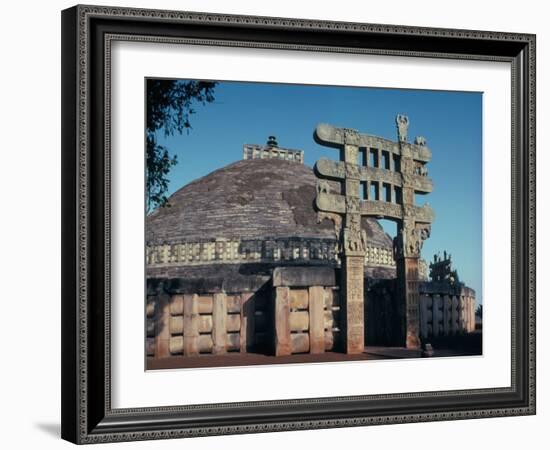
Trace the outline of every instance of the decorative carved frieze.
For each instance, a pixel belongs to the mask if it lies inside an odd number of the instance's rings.
[[[426,162],[430,160],[432,155],[427,145],[421,145],[416,143],[398,142],[372,135],[359,133],[354,130],[349,130],[346,139],[340,128],[327,124],[319,124],[315,131],[314,137],[317,142],[323,145],[340,148],[346,144],[356,145],[357,147],[371,149],[371,148],[382,149],[396,155],[400,155],[403,150],[416,160]]]
[[[320,158],[316,163],[316,171],[318,175],[331,179],[340,180],[347,178],[355,178],[364,181],[376,182],[389,184],[398,187],[402,187],[404,183],[404,175],[400,172],[377,167],[363,166],[355,166],[355,169],[351,169],[352,165],[336,161],[332,161],[326,158]],[[427,169],[422,165],[412,164],[410,168],[405,167],[406,173],[406,179],[405,183],[411,186],[417,193],[430,193],[433,189],[433,184],[431,179],[427,177]]]
[[[402,219],[403,215],[403,210],[401,205],[385,202],[376,201],[370,200],[365,200],[361,202],[361,214],[379,218]]]
[[[249,241],[234,241],[192,242],[156,245],[147,245],[146,250],[146,265],[151,267],[176,265],[181,266],[190,266],[208,264],[230,264],[251,262],[304,261],[325,261],[340,265],[340,260],[337,239],[323,239],[314,238],[301,240],[285,239],[273,239]],[[391,250],[384,247],[378,247],[366,244],[366,232],[361,229],[360,238],[365,254],[365,264],[369,266],[381,266],[394,267],[395,263]],[[333,215],[339,229],[337,235],[340,236],[341,216]]]
[[[322,211],[341,214],[344,214],[346,210],[346,197],[342,195],[336,194],[331,194],[319,193],[316,198],[316,205],[319,210]]]

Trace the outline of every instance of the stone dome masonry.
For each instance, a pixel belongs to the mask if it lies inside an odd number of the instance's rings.
[[[326,218],[320,221],[314,206],[316,191],[316,178],[313,169],[299,162],[276,158],[246,159],[230,164],[184,186],[169,197],[167,206],[159,208],[146,218],[147,264],[149,275],[158,276],[162,274],[161,268],[234,263],[283,262],[326,264],[337,265],[337,240],[334,223]],[[361,226],[366,230],[369,243],[367,254],[367,267],[383,266],[393,272],[392,241],[375,219],[365,218]]]
[[[215,171],[184,186],[173,194],[168,201],[169,206],[157,209],[146,219],[146,239],[148,243],[165,243],[206,240],[219,238],[238,239],[292,237],[334,238],[334,227],[331,221],[325,219],[319,224],[314,206],[316,178],[311,168],[302,164],[276,159],[254,159],[238,161]],[[375,220],[369,220],[364,223],[370,237],[378,246],[391,248],[391,240]]]

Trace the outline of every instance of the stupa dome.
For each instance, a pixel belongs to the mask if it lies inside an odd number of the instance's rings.
[[[245,263],[272,262],[283,264],[308,260],[308,264],[337,264],[337,238],[333,221],[326,218],[320,220],[314,206],[317,179],[312,168],[299,162],[274,158],[264,159],[246,159],[230,164],[184,186],[168,198],[168,205],[157,209],[146,218],[146,239],[148,250],[148,273],[156,267],[184,267],[224,263]],[[362,227],[366,230],[369,249],[372,254],[367,251],[367,266],[393,266],[392,251],[392,241],[375,219],[363,218]]]

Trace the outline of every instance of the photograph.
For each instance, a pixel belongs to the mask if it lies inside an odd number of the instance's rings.
[[[488,422],[469,419],[535,416],[536,402],[536,33],[543,24],[495,20],[492,8],[473,16],[470,9],[446,15],[448,23],[429,20],[416,6],[394,7],[384,17],[350,4],[347,17],[331,4],[300,9],[296,2],[282,15],[263,9],[231,12],[232,6],[154,9],[136,6],[67,5],[61,14],[61,84],[61,122],[61,305],[58,320],[61,331],[61,437],[76,444],[151,440],[309,430],[298,447],[311,446],[309,437],[317,430],[373,426],[406,426],[413,431],[398,445],[425,444],[426,431],[415,431],[417,422],[444,422],[435,440],[447,439],[455,422],[469,422],[481,432],[467,439],[500,435]],[[388,446],[385,435],[373,443]]]
[[[150,78],[144,80],[145,123],[144,138],[145,177],[144,216],[145,225],[144,356],[146,370],[298,363],[325,363],[415,358],[476,357],[483,355],[482,191],[483,155],[483,92],[476,92],[211,80]]]

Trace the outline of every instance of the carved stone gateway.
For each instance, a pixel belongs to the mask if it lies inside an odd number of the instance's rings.
[[[398,231],[394,241],[394,258],[397,264],[397,273],[402,309],[402,344],[409,348],[419,348],[419,283],[418,268],[422,242],[430,236],[430,225],[434,218],[433,210],[426,204],[422,207],[415,205],[415,194],[426,194],[432,191],[432,181],[427,176],[426,164],[432,156],[424,138],[417,138],[413,144],[407,142],[408,117],[399,114],[396,118],[398,141],[393,141],[362,133],[352,129],[339,128],[326,124],[318,125],[313,136],[318,144],[340,149],[340,162],[322,158],[315,164],[316,174],[320,178],[317,191],[316,204],[319,211],[343,216],[343,226],[341,230],[342,284],[344,296],[343,308],[344,316],[344,350],[348,353],[361,353],[364,349],[364,262],[367,239],[365,232],[361,228],[361,217],[366,216],[396,221]],[[331,192],[327,180],[340,182],[342,192]],[[363,161],[359,165],[358,158],[363,152]]]

